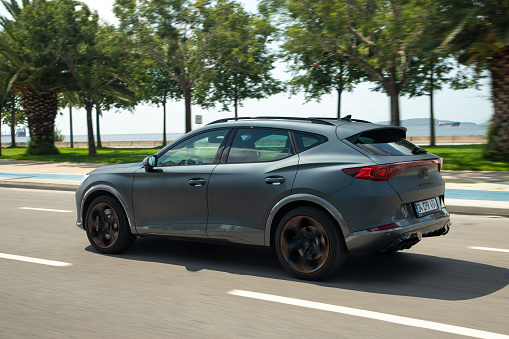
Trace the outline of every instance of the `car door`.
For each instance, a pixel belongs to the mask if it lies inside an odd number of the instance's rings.
[[[136,172],[133,187],[133,200],[136,228],[139,234],[160,234],[201,238],[206,236],[206,226],[208,214],[207,201],[207,190],[211,173],[219,161],[218,152],[224,142],[229,129],[218,129],[192,136],[184,140],[157,157],[157,163],[151,171],[147,171],[143,168]]]
[[[292,185],[298,168],[298,157],[293,150],[289,132],[285,130],[262,128],[238,128],[232,136],[231,146],[226,148],[220,163],[214,168],[209,182],[208,191],[209,220],[207,226],[207,234],[209,238],[226,240],[234,242],[263,245],[265,228],[267,217],[275,203],[291,193]]]

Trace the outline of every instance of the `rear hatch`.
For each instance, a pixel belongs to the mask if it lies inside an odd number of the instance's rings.
[[[440,206],[440,199],[443,195],[445,186],[440,173],[442,161],[438,156],[429,153],[424,149],[417,146],[405,139],[406,135],[406,129],[402,127],[371,125],[365,124],[366,129],[342,139],[378,165],[366,167],[347,169],[346,173],[361,179],[386,181],[393,187],[400,197],[403,203],[412,203],[416,209],[418,215],[426,213],[436,208]]]

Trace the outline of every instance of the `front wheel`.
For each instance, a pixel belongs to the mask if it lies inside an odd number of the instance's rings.
[[[298,278],[308,280],[317,280],[322,279],[338,270],[345,261],[347,252],[343,237],[338,227],[327,214],[315,208],[309,207],[302,207],[289,211],[280,222],[276,231],[275,240],[275,248],[278,258],[285,269]]]
[[[110,254],[122,252],[132,246],[137,236],[131,233],[125,213],[119,202],[115,199],[109,196],[101,196],[94,199],[88,208],[85,221],[87,237],[92,245],[98,252]]]

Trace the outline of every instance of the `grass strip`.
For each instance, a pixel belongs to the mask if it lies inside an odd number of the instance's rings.
[[[49,161],[68,162],[109,163],[125,163],[140,162],[147,156],[155,153],[160,147],[152,148],[97,148],[97,156],[93,158],[88,156],[88,149],[84,148],[59,148],[60,154],[44,156],[29,156],[25,155],[26,148],[3,148],[0,159],[15,160]],[[444,159],[444,170],[461,170],[484,171],[509,171],[509,160],[504,162],[491,161],[483,158],[484,145],[443,145],[445,146],[425,147],[429,152],[438,155]]]
[[[444,159],[444,163],[443,170],[460,170],[483,171],[509,171],[509,160],[504,162],[498,161],[491,161],[483,157],[484,145],[478,144],[472,145],[449,145],[429,147],[424,147],[429,152],[437,155]]]
[[[159,146],[154,148],[97,148],[97,157],[88,157],[88,148],[59,148],[60,154],[35,156],[30,156],[25,154],[27,148],[3,148],[0,159],[13,160],[49,161],[66,162],[104,163],[110,163],[115,164],[140,162],[146,157],[153,154],[161,148]]]

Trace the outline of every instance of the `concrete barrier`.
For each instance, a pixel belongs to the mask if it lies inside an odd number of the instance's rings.
[[[452,136],[436,136],[436,145],[463,144],[484,144],[487,140],[485,135],[456,135]],[[121,148],[145,148],[162,147],[162,141],[102,141],[102,147]],[[408,136],[407,139],[417,145],[430,145],[430,136]],[[79,142],[74,142],[74,148],[88,148],[88,142],[77,141]],[[55,142],[55,146],[59,148],[70,148],[70,142]],[[19,147],[28,147],[28,142],[20,142],[15,144]],[[2,143],[1,147],[5,148],[10,146],[10,143]],[[171,141],[166,142],[170,143]]]

